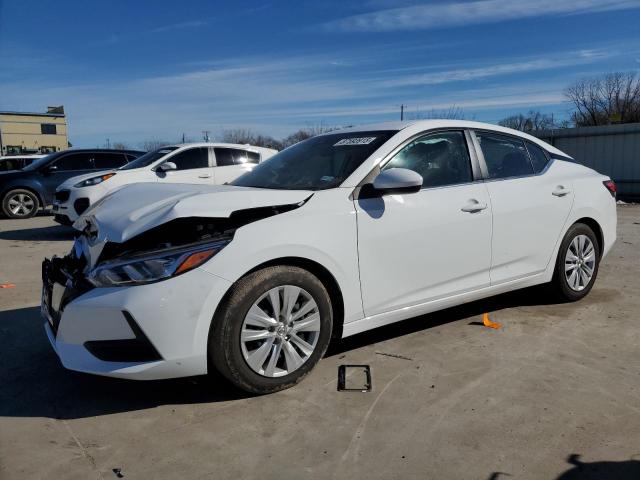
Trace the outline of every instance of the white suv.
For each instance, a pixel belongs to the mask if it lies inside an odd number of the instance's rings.
[[[57,188],[54,197],[53,210],[56,222],[70,226],[85,211],[108,193],[121,186],[134,183],[147,182],[205,184],[224,184],[253,169],[256,164],[274,155],[277,151],[272,149],[247,145],[219,143],[192,143],[166,146],[147,153],[121,168],[77,176],[66,181]]]

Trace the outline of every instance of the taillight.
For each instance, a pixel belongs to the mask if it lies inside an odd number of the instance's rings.
[[[614,199],[615,197],[616,199],[617,189],[617,188],[614,181],[612,180],[608,180],[603,182],[603,184],[607,189]]]

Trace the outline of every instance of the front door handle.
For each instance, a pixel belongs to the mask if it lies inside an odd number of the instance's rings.
[[[207,178],[211,178],[211,175],[207,174],[203,174],[205,175],[199,175],[198,178],[202,178],[203,179]]]
[[[486,203],[482,203],[476,200],[477,199],[471,199],[466,205],[461,208],[461,211],[471,213],[475,213],[486,209],[487,208],[487,204]]]
[[[556,187],[556,189],[551,194],[558,197],[562,197],[572,192],[568,189],[561,185],[560,185]]]

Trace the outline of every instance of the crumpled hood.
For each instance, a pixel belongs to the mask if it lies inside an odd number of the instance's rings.
[[[178,218],[196,217],[227,218],[235,211],[253,208],[293,204],[302,202],[314,192],[301,190],[277,190],[218,185],[138,183],[124,186],[107,195],[93,205],[72,225],[79,230],[85,230],[89,224],[89,231],[98,233],[92,243],[103,243],[107,241],[121,243],[145,231]]]
[[[76,184],[82,181],[116,171],[112,169],[113,170],[96,171],[89,173],[76,176],[68,179],[57,187],[55,191],[59,191],[63,189],[70,189]]]

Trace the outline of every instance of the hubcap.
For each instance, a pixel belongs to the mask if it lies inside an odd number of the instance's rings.
[[[575,291],[580,291],[588,286],[594,274],[596,258],[594,245],[586,235],[578,235],[571,242],[565,256],[565,277],[570,288]]]
[[[19,216],[24,216],[30,214],[33,210],[35,206],[35,203],[32,198],[28,195],[22,193],[18,193],[10,197],[8,201],[8,207],[12,214]]]
[[[302,288],[291,285],[284,285],[273,288],[261,296],[251,307],[245,317],[242,325],[240,342],[244,359],[253,371],[266,377],[279,377],[289,374],[301,367],[311,356],[318,342],[320,331],[320,316],[318,307],[312,296]]]

